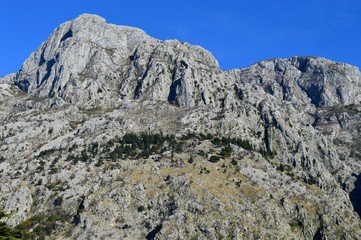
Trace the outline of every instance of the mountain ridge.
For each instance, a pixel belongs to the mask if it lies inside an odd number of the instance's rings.
[[[118,239],[120,235],[125,239],[143,238],[152,235],[158,239],[186,239],[190,236],[196,239],[241,239],[247,237],[267,239],[283,238],[304,239],[357,239],[361,234],[359,201],[361,193],[359,181],[361,172],[360,155],[361,90],[359,84],[361,74],[356,67],[317,57],[300,57],[266,60],[243,69],[221,70],[216,59],[206,49],[173,40],[161,41],[148,36],[141,30],[107,24],[103,18],[92,15],[82,15],[76,19],[62,24],[24,63],[21,70],[0,79],[1,160],[0,164],[1,180],[4,184],[1,190],[0,209],[13,213],[7,223],[32,230],[43,236],[54,238],[61,235],[65,239]],[[38,226],[51,228],[49,232],[41,232]]]

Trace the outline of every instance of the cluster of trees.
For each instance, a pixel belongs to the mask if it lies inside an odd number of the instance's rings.
[[[103,155],[98,158],[97,166],[102,165],[104,159],[115,161],[122,159],[134,159],[147,158],[151,155],[156,154],[161,154],[166,151],[181,152],[183,151],[183,146],[185,141],[194,139],[203,140],[210,140],[215,145],[222,148],[219,154],[219,156],[213,155],[212,159],[208,159],[212,162],[217,162],[222,158],[227,158],[231,156],[233,150],[232,149],[231,144],[241,147],[246,150],[255,151],[254,147],[248,140],[244,140],[240,138],[220,137],[209,134],[206,135],[202,134],[188,133],[177,139],[174,134],[168,135],[161,133],[157,133],[153,134],[149,133],[142,133],[138,134],[134,133],[127,133],[122,137],[110,140],[104,145],[100,146],[98,143],[92,143],[78,155],[74,155],[70,154],[66,160],[76,163],[80,161],[83,162],[91,162],[93,158],[99,154]],[[258,150],[263,156],[271,156],[268,152],[262,150]]]
[[[229,148],[231,143],[232,144],[238,146],[246,150],[259,152],[263,157],[268,158],[273,158],[276,154],[276,152],[269,150],[270,149],[265,150],[261,148],[259,149],[254,148],[254,147],[248,140],[240,139],[242,138],[237,138],[221,137],[223,138],[214,137],[207,135],[206,139],[210,139],[214,145],[221,146],[226,146],[223,150],[222,148],[221,155],[224,157],[229,157],[231,149]]]
[[[231,138],[223,137],[221,138],[215,137],[211,140],[214,145],[221,146],[228,146],[231,144],[233,144],[243,148],[244,149],[248,150],[253,151],[254,149],[253,145],[247,140],[244,140],[240,138]]]
[[[70,216],[59,210],[60,211],[55,211],[51,213],[43,214],[39,214],[32,217],[31,218],[20,223],[16,228],[19,231],[26,233],[31,229],[33,230],[32,234],[27,238],[25,237],[19,239],[34,239],[36,235],[37,240],[38,239],[45,239],[45,237],[50,235],[56,228],[59,224],[60,222],[65,223],[63,222],[68,222]]]
[[[151,155],[164,153],[166,151],[170,151],[179,153],[183,151],[183,145],[188,140],[209,140],[216,146],[221,148],[220,152],[215,155],[211,155],[208,160],[211,162],[217,162],[221,159],[231,157],[233,151],[231,144],[238,146],[250,151],[257,151],[262,154],[265,158],[271,157],[272,159],[277,153],[260,149],[256,150],[249,141],[240,138],[220,137],[209,134],[206,135],[202,134],[190,133],[190,132],[176,139],[175,135],[165,135],[162,133],[150,134],[152,133],[143,133],[139,134],[133,133],[126,133],[122,138],[117,137],[108,141],[105,145],[100,145],[96,142],[90,144],[78,154],[69,154],[66,161],[71,161],[75,164],[78,162],[84,162],[89,163],[96,159],[97,159],[95,166],[99,167],[104,164],[104,160],[116,161],[124,159],[134,159],[147,158]],[[53,153],[56,150],[50,149],[40,153],[38,157],[45,157]],[[78,147],[75,143],[68,151],[72,152]],[[204,152],[202,156],[208,158],[208,154]],[[188,161],[193,163],[193,158]],[[53,166],[55,172],[56,168]],[[61,151],[64,149],[58,149]]]
[[[31,239],[33,238],[33,234],[28,232],[21,229],[9,227],[5,222],[1,221],[0,222],[0,239],[10,239],[8,240],[15,239]],[[0,211],[0,220],[6,218],[10,216],[10,215],[1,210]]]
[[[75,164],[80,161],[81,162],[90,162],[91,160],[91,158],[89,154],[88,155],[88,150],[85,149],[81,151],[80,155],[76,155],[70,154],[68,155],[66,161],[71,161]]]
[[[182,136],[181,139],[182,140],[198,139],[201,140],[210,140],[214,145],[221,146],[226,146],[232,144],[236,145],[245,149],[251,151],[255,150],[252,144],[247,140],[246,140],[239,138],[222,137],[220,138],[209,133],[207,135],[201,134],[203,133],[197,134],[188,132],[188,133]]]
[[[153,154],[160,154],[166,151],[172,150],[177,152],[181,152],[182,148],[183,142],[176,139],[174,135],[165,135],[161,133],[154,134],[142,133],[138,135],[134,133],[127,133],[121,138],[114,141],[107,142],[109,147],[114,147],[112,151],[106,148],[103,152],[108,153],[108,159],[113,160],[119,159],[134,158],[146,158]]]
[[[221,149],[217,156],[213,155],[212,159],[208,159],[213,162],[217,162],[222,158],[229,158],[233,152],[231,144],[238,146],[250,151],[258,151],[265,157],[273,157],[275,153],[261,149],[257,150],[249,141],[240,138],[222,137],[215,136],[211,134],[206,135],[193,133],[188,132],[188,133],[177,139],[174,134],[167,135],[160,133],[150,134],[152,133],[142,133],[138,134],[134,133],[128,133],[123,136],[110,140],[105,145],[100,145],[96,142],[90,144],[78,154],[71,153],[79,146],[75,144],[67,150],[70,152],[66,160],[71,161],[75,164],[78,162],[84,162],[88,163],[93,161],[97,157],[96,167],[102,165],[104,160],[116,161],[123,159],[134,159],[147,158],[151,155],[156,154],[161,154],[167,151],[178,152],[182,152],[184,143],[188,140],[192,140],[196,139],[201,141],[208,140]],[[62,151],[65,149],[49,149],[41,152],[38,156],[38,158],[43,158],[52,154],[56,151]]]

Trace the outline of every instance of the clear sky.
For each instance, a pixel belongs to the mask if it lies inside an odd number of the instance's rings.
[[[82,0],[64,0],[60,1],[44,0],[1,0],[0,7],[0,76],[17,71],[26,58],[44,42],[52,31],[63,22],[70,20],[83,13],[90,13],[97,14],[103,17],[110,23],[141,28],[151,36],[160,39],[176,39],[200,45],[212,52],[217,59],[222,69],[243,68],[262,60],[273,58],[287,58],[293,56],[319,56],[342,62],[348,63],[361,67],[361,0],[355,0],[195,0]]]

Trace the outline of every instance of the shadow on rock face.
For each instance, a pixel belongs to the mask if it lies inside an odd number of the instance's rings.
[[[355,185],[354,189],[350,192],[349,196],[352,203],[353,207],[355,211],[359,216],[361,219],[361,174],[354,177],[356,177]]]
[[[156,236],[160,231],[162,227],[162,225],[158,225],[156,228],[149,232],[145,238],[148,240],[151,240],[155,239]]]

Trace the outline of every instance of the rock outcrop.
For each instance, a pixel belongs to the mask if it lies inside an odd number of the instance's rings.
[[[8,224],[33,231],[38,236],[48,236],[55,239],[241,239],[245,238],[276,239],[358,239],[361,234],[360,208],[361,190],[360,138],[361,124],[361,73],[355,66],[316,57],[296,57],[263,61],[244,69],[222,71],[212,54],[203,48],[174,40],[160,41],[149,36],[139,29],[109,24],[101,17],[85,14],[60,26],[24,63],[20,71],[0,79],[0,177],[1,185],[0,208],[11,214]]]

